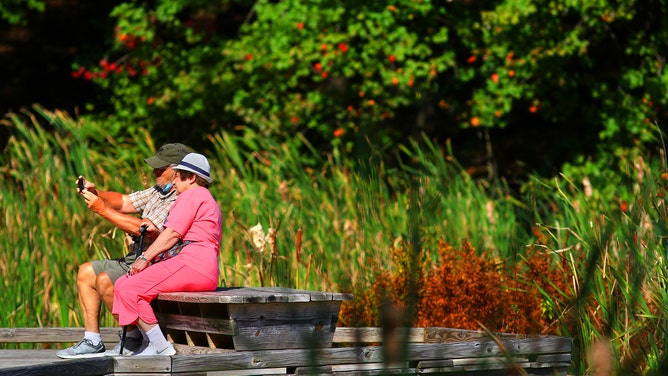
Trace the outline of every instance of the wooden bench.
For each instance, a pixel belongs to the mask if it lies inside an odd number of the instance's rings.
[[[338,320],[338,315],[342,301],[353,299],[351,294],[311,291],[277,287],[231,287],[220,288],[213,292],[173,293],[160,294],[153,304],[154,310],[163,331],[172,343],[194,347],[205,347],[213,349],[255,350],[315,348],[331,347]]]

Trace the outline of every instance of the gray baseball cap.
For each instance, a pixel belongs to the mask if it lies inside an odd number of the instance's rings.
[[[150,157],[145,159],[145,162],[153,168],[163,168],[173,164],[178,164],[185,156],[193,151],[190,147],[180,143],[169,143],[160,147],[155,156]]]

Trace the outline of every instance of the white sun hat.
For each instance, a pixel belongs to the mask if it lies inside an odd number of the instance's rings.
[[[176,170],[181,170],[190,171],[194,173],[205,180],[210,184],[213,180],[210,176],[210,167],[209,163],[207,159],[204,155],[196,153],[189,153],[173,168]]]

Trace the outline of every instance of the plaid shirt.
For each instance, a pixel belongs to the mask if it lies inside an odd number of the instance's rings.
[[[158,185],[144,190],[133,192],[129,195],[131,202],[143,219],[149,219],[157,228],[161,230],[164,222],[174,201],[177,199],[177,192],[173,190],[166,194],[162,194]],[[144,239],[143,247],[144,251],[152,242],[152,239]],[[131,247],[131,252],[134,252],[136,247],[136,238]]]

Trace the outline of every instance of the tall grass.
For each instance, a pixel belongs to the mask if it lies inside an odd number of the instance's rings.
[[[623,374],[660,374],[665,370],[666,312],[668,297],[666,290],[666,190],[661,161],[650,159],[639,167],[611,173],[624,177],[605,185],[605,181],[562,175],[549,180],[534,178],[515,195],[502,183],[489,183],[472,180],[454,160],[448,145],[438,145],[425,138],[405,144],[392,167],[374,149],[362,160],[345,160],[336,153],[323,155],[300,136],[294,143],[279,143],[244,130],[209,135],[211,150],[199,150],[210,158],[214,183],[210,188],[224,215],[224,235],[221,247],[221,285],[238,286],[272,285],[330,291],[361,291],[372,283],[378,268],[392,268],[390,250],[401,244],[424,250],[426,256],[434,259],[439,239],[455,245],[466,239],[479,251],[503,264],[523,258],[526,246],[538,247],[573,279],[569,288],[543,298],[545,315],[552,319],[552,331],[575,338],[576,347],[573,373],[588,372],[587,352],[593,343],[606,343],[612,348],[617,369]],[[123,141],[105,137],[104,125],[88,123],[37,107],[33,111],[14,115],[4,122],[12,136],[1,158],[0,205],[3,215],[0,225],[0,275],[5,286],[0,291],[0,326],[82,326],[75,285],[77,266],[90,259],[124,254],[124,236],[107,223],[88,211],[75,189],[76,175],[83,174],[101,188],[129,192],[153,183],[149,167],[142,161],[158,147],[147,133]],[[101,324],[114,325],[106,311]]]
[[[630,202],[614,200],[606,206],[593,190],[580,189],[572,180],[562,178],[541,187],[544,202],[551,202],[551,215],[541,225],[551,240],[547,251],[567,260],[573,279],[571,289],[556,296],[545,296],[546,305],[565,335],[572,336],[575,340],[578,373],[585,373],[588,365],[583,361],[591,356],[589,352],[592,344],[602,343],[611,348],[615,359],[614,364],[619,374],[664,374],[667,370],[665,353],[667,337],[666,328],[666,247],[667,221],[665,180],[660,163],[656,169],[646,168],[634,178],[628,179],[628,185],[616,185],[618,195],[632,197]]]
[[[122,145],[110,139],[95,139],[104,134],[103,129],[76,122],[63,113],[46,111],[37,106],[37,115],[30,113],[12,116],[5,124],[10,128],[11,136],[2,158],[2,187],[0,193],[0,203],[3,215],[0,231],[0,271],[5,288],[0,290],[0,307],[3,324],[9,326],[64,326],[81,324],[74,282],[78,265],[92,258],[121,254],[123,235],[92,217],[74,188],[77,175],[83,174],[102,186],[124,191],[137,184],[138,179],[125,178],[117,179],[115,173],[122,162],[115,160],[114,150],[123,150]],[[125,175],[130,175],[130,166],[124,165]],[[102,143],[108,155],[99,154]],[[90,144],[98,144],[94,149]]]

